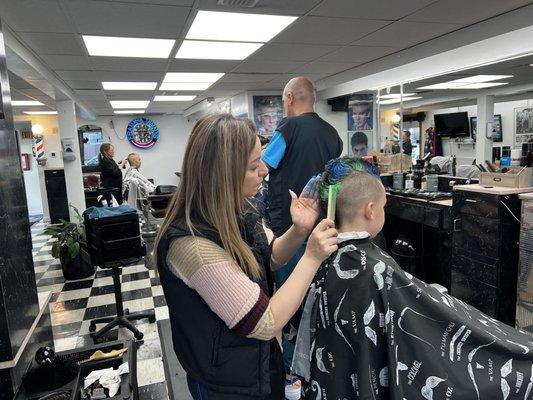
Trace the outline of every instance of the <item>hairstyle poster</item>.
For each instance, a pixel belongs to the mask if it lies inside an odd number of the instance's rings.
[[[373,129],[373,94],[357,94],[350,97],[348,104],[348,131],[368,131]]]
[[[269,96],[253,96],[253,112],[254,122],[260,135],[269,138],[272,136],[280,120],[281,120],[283,116],[282,95],[271,95]]]

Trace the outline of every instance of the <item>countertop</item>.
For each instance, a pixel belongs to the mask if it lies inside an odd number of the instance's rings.
[[[519,198],[523,200],[528,200],[533,201],[533,192],[529,192],[531,193],[524,193],[519,195]]]
[[[407,196],[402,196],[401,194],[393,193],[388,193],[387,191],[387,196],[394,196],[412,200],[421,202],[426,203],[439,205],[444,206],[452,207],[453,200],[451,198],[447,199],[428,201],[422,198],[419,198]]]
[[[455,190],[469,191],[473,192],[484,193],[498,195],[504,195],[517,194],[528,193],[533,192],[533,187],[520,188],[498,187],[497,186],[491,187],[485,187],[479,184],[471,184],[469,185],[457,185],[452,188]]]

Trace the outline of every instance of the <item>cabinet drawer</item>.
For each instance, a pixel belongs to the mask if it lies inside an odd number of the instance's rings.
[[[458,217],[461,221],[456,224],[456,228],[453,233],[453,246],[454,250],[461,249],[488,257],[498,259],[500,254],[500,225],[498,220],[491,219],[473,215],[466,214],[462,214]]]
[[[484,257],[459,249],[454,251],[453,258],[452,270],[456,271],[475,279],[498,288],[499,283],[500,265],[500,261],[489,257]]]
[[[499,290],[495,287],[486,284],[456,271],[452,271],[451,284],[451,295],[465,302],[492,317],[497,318],[497,314],[499,297]]]
[[[487,194],[463,191],[453,191],[453,209],[455,215],[462,214],[467,214],[481,216],[487,218],[493,218],[495,219],[499,217],[499,196]]]

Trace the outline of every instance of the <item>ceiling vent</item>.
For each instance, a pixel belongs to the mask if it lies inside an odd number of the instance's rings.
[[[222,6],[237,7],[252,8],[256,6],[259,1],[260,0],[217,0],[217,5]]]

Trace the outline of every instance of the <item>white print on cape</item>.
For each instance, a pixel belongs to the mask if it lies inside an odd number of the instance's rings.
[[[347,252],[356,251],[357,247],[353,245],[348,245],[338,250],[337,254],[333,261],[333,266],[337,274],[340,279],[352,279],[356,277],[359,273],[359,269],[346,270],[342,270],[339,263],[342,255]]]
[[[408,369],[407,365],[403,363],[398,360],[398,346],[395,347],[396,368],[396,383],[398,387],[400,382],[399,373],[401,371],[405,371]]]
[[[511,344],[515,345],[519,347],[524,351],[523,354],[528,354],[530,350],[528,347],[518,343],[511,341],[507,339],[506,338],[506,342],[507,342]]]
[[[290,332],[286,335],[288,339],[288,340],[292,340],[296,337],[298,332],[292,324],[290,324]]]
[[[455,343],[456,341],[465,329],[467,327],[464,325],[462,325],[457,331],[450,342],[449,357],[452,362],[454,361],[454,349]]]
[[[342,338],[347,344],[350,348],[353,354],[355,355],[355,352],[352,346],[346,338],[342,332],[339,325],[338,324],[338,314],[340,310],[340,308],[344,300],[347,293],[348,289],[346,289],[334,313],[334,326],[336,331]],[[343,320],[341,320],[342,324]],[[346,323],[348,323],[347,320]]]
[[[501,368],[500,372],[501,374],[501,389],[503,397],[503,400],[506,400],[510,393],[510,387],[506,379],[505,379],[512,371],[512,359],[509,359]]]
[[[434,346],[432,344],[418,336],[415,335],[405,330],[402,326],[402,319],[405,319],[404,315],[405,315],[407,311],[411,311],[411,312],[420,316],[423,318],[436,322],[442,323],[443,321],[433,319],[416,311],[409,307],[405,307],[402,311],[399,318],[398,319],[398,325],[401,330],[408,335],[424,343],[425,343],[429,346],[434,350],[436,350]]]
[[[311,383],[311,391],[313,392],[317,392],[317,394],[315,398],[315,400],[322,400],[322,390],[320,386],[317,382],[313,380]]]
[[[421,392],[422,396],[426,399],[429,400],[433,400],[433,389],[446,379],[443,379],[436,376],[431,376],[426,379],[426,381],[425,386],[422,387]]]
[[[320,371],[327,373],[330,373],[327,369],[323,361],[322,360],[322,355],[324,348],[325,347],[320,347],[322,348],[317,348],[315,354],[316,359],[317,367]]]
[[[532,362],[531,370],[530,381],[527,387],[525,397],[524,395],[524,400],[526,400],[529,398],[529,394],[530,394],[533,387],[533,364]]]
[[[480,396],[478,387],[476,382],[472,365],[472,361],[477,351],[481,349],[481,348],[488,347],[495,343],[495,341],[493,341],[489,343],[484,345],[479,346],[471,351],[468,356],[468,361],[469,361],[467,369],[468,369],[469,376],[471,380],[476,391],[478,400],[480,400]]]
[[[382,369],[379,374],[380,385],[384,387],[388,387],[389,385],[388,368],[387,366],[383,368]]]
[[[383,289],[384,285],[384,279],[382,275],[385,271],[386,270],[386,266],[384,262],[383,261],[379,261],[374,267],[374,280],[377,286],[378,291],[379,290]]]
[[[376,347],[377,345],[377,335],[375,331],[371,328],[368,326],[374,317],[375,315],[375,308],[373,300],[372,299],[371,303],[366,311],[364,315],[363,320],[365,327],[365,333],[368,338],[373,342]]]

